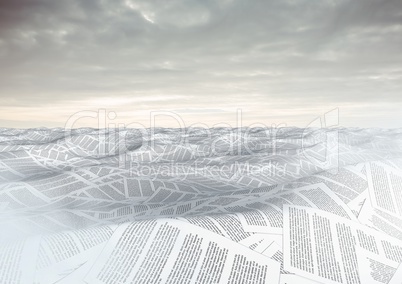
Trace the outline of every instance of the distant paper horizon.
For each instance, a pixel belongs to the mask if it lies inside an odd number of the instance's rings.
[[[401,62],[402,1],[348,0],[308,1],[299,0],[279,1],[144,1],[124,0],[113,1],[77,0],[71,1],[19,0],[15,1],[0,1],[0,60],[2,68],[0,79],[0,127],[30,128],[35,127],[64,127],[75,114],[105,112],[105,126],[116,124],[171,127],[190,126],[196,124],[208,127],[227,124],[233,127],[241,126],[274,125],[305,127],[334,109],[339,110],[338,125],[349,127],[374,127],[393,128],[402,126],[402,69]],[[99,118],[80,117],[75,126],[99,127]],[[151,115],[159,113],[158,118],[152,123]]]

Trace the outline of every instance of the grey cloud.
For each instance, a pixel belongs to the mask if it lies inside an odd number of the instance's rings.
[[[400,66],[402,39],[401,35],[402,2],[398,0],[339,0],[317,1],[313,0],[275,1],[143,1],[94,1],[90,0],[60,1],[4,1],[0,2],[0,62],[3,66],[0,79],[0,98],[9,106],[33,105],[79,99],[96,96],[187,95],[190,99],[188,108],[206,107],[212,98],[220,102],[233,101],[240,105],[252,95],[263,105],[287,99],[293,103],[306,104],[324,103],[335,104],[385,100],[391,103],[402,102],[400,94],[402,70]],[[196,101],[200,106],[192,106]]]

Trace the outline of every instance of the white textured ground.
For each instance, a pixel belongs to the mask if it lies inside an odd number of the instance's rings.
[[[402,241],[398,195],[402,196],[402,185],[397,178],[393,185],[394,203],[369,194],[369,180],[375,193],[388,186],[386,180],[378,183],[372,180],[382,171],[398,177],[402,170],[402,130],[346,128],[318,129],[283,128],[277,129],[166,129],[142,130],[130,129],[112,130],[80,129],[69,131],[62,129],[35,129],[23,130],[2,128],[0,132],[0,283],[95,283],[279,283],[304,283],[295,276],[284,275],[290,272],[303,275],[307,284],[310,278],[325,283],[363,283],[367,272],[359,262],[354,280],[342,272],[340,277],[325,281],[309,272],[300,273],[285,262],[285,269],[268,265],[265,275],[254,268],[260,278],[251,280],[248,271],[235,276],[227,272],[242,269],[233,267],[231,260],[224,261],[206,257],[207,246],[197,251],[197,236],[203,236],[203,241],[216,242],[230,257],[232,249],[254,263],[282,262],[283,258],[289,258],[288,238],[290,233],[284,230],[283,204],[307,206],[299,198],[307,198],[307,193],[298,193],[300,188],[325,188],[313,196],[317,209],[346,217],[351,212],[356,221]],[[394,227],[387,229],[366,216],[359,216],[363,203],[367,210],[379,210],[378,215]],[[175,240],[174,230],[166,231],[158,244],[158,234],[166,225],[179,231],[188,243],[167,244],[159,245],[169,239]],[[343,209],[333,209],[325,199],[329,196]],[[387,283],[395,271],[388,272],[379,283]],[[218,263],[228,263],[218,276],[208,276],[220,271]],[[356,244],[352,241],[340,246],[354,250]],[[123,261],[118,265],[107,263],[114,257]],[[402,262],[402,245],[399,258],[395,257],[388,261]],[[386,268],[384,263],[376,273],[385,273]],[[193,266],[193,270],[181,273],[184,267]],[[119,239],[127,242],[120,248]],[[165,252],[162,248],[171,246],[171,250]]]

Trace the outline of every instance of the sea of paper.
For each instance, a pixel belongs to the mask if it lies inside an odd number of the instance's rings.
[[[0,128],[0,283],[57,283],[61,284],[98,283],[133,283],[137,284],[168,283],[294,284],[317,283],[345,283],[349,284],[402,283],[402,129],[322,128],[223,128],[140,129],[120,128],[98,129],[87,128],[73,129],[56,128],[16,129]]]

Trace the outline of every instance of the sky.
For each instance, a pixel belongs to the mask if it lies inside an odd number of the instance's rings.
[[[16,128],[82,126],[100,127],[113,125],[170,127],[191,126],[290,126],[307,127],[329,112],[338,114],[336,125],[350,127],[402,127],[402,0],[277,0],[246,1],[234,0],[204,1],[184,0],[101,0],[0,0],[0,127]],[[333,126],[327,123],[322,119],[321,126]]]

